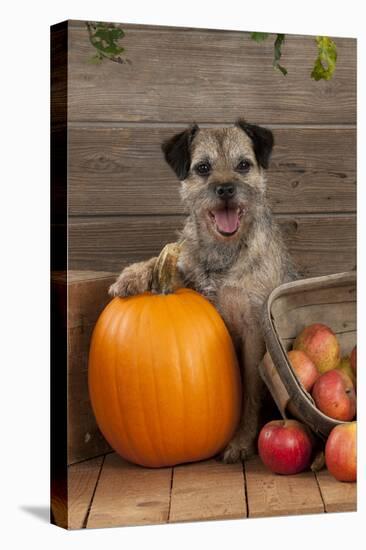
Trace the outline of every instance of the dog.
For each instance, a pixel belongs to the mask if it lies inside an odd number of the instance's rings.
[[[188,215],[179,239],[183,244],[178,263],[179,272],[185,286],[194,289],[209,299],[221,314],[232,337],[239,359],[244,390],[241,419],[235,435],[221,454],[221,458],[226,464],[243,460],[255,454],[265,390],[257,368],[266,350],[261,328],[262,308],[269,293],[280,284],[296,278],[296,272],[266,198],[266,180],[265,176],[274,142],[271,130],[238,119],[232,127],[200,128],[196,123],[162,143],[162,149],[167,162],[181,182],[180,193]],[[152,258],[146,261],[134,264],[124,269],[109,291],[111,296],[131,296],[151,289],[153,269],[157,258]]]

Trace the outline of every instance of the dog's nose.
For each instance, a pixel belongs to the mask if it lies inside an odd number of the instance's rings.
[[[234,184],[228,183],[230,184],[225,184],[217,185],[215,188],[215,194],[220,198],[224,200],[226,200],[232,198],[235,194],[236,188]]]

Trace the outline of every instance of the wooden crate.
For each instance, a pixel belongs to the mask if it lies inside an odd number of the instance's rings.
[[[110,299],[107,293],[108,288],[115,279],[115,275],[107,272],[77,271],[70,271],[66,274],[55,274],[53,278],[60,295],[67,291],[67,415],[67,458],[68,464],[102,454],[111,449],[97,427],[91,407],[88,393],[87,376],[88,353],[92,330],[99,315]]]

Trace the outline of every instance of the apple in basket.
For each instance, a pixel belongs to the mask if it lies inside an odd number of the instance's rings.
[[[299,350],[292,350],[288,352],[288,356],[291,366],[294,371],[296,376],[306,391],[311,391],[312,388],[317,379],[319,378],[320,374],[313,362],[303,351]]]
[[[334,332],[326,325],[319,323],[315,323],[304,328],[295,340],[293,347],[294,350],[302,350],[311,359],[320,373],[323,373],[337,367],[340,361],[340,345]]]
[[[355,417],[356,411],[356,397],[354,387],[352,381],[349,376],[339,369],[334,369],[321,375],[315,383],[312,392],[312,396],[318,409],[328,416],[341,421],[351,421]]]

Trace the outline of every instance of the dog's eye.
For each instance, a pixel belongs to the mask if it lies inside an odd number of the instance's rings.
[[[246,160],[241,160],[238,165],[237,164],[236,170],[240,172],[245,172],[249,171],[250,167],[250,162]]]
[[[200,175],[206,175],[210,172],[211,168],[210,164],[207,162],[202,162],[195,166],[195,171]]]

